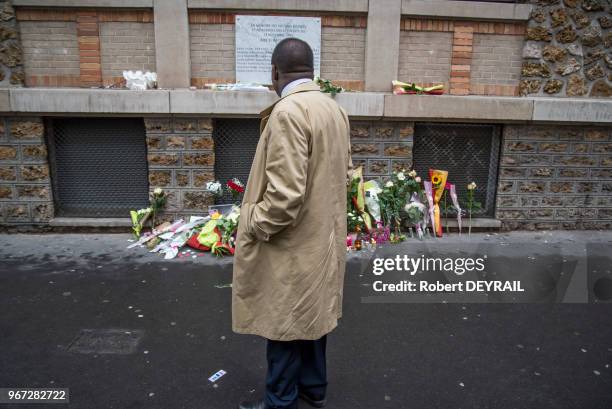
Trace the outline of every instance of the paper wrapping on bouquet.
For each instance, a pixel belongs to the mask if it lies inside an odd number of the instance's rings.
[[[368,232],[372,227],[372,223],[369,214],[365,211],[366,199],[364,184],[363,179],[363,169],[360,165],[353,173],[353,180],[358,178],[358,184],[357,191],[356,195],[351,198],[354,206],[361,216]]]
[[[425,194],[428,202],[429,217],[432,229],[432,234],[434,234],[435,236],[434,211],[434,207],[433,192],[432,183],[428,181],[424,181]]]
[[[378,195],[382,190],[378,184],[378,182],[373,180],[364,183],[365,197],[365,204],[369,212],[374,219],[376,224],[382,223],[380,207]]]
[[[432,186],[433,193],[434,207],[434,217],[435,233],[437,237],[442,237],[443,233],[441,221],[440,216],[440,210],[439,203],[443,195],[448,175],[447,171],[440,170],[430,169],[429,174]]]
[[[456,188],[455,184],[451,184],[450,187],[450,196],[453,203],[453,205],[457,212],[457,218],[459,234],[461,234],[462,226],[462,214],[461,216],[462,209],[461,209],[459,204],[458,199],[456,192]]]
[[[419,239],[422,239],[424,234],[423,233],[422,225],[424,224],[426,228],[426,213],[424,210],[425,206],[421,201],[418,194],[415,192],[411,195],[410,202],[413,203],[417,203],[421,205],[423,209],[422,211],[423,213],[423,220],[418,221],[415,225],[416,232]]]

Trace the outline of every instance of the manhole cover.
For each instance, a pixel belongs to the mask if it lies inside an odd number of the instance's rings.
[[[68,347],[69,352],[88,354],[130,354],[136,352],[138,345],[144,334],[144,330],[122,329],[82,329]]]

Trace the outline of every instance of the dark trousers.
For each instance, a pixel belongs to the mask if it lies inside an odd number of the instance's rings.
[[[297,408],[298,391],[319,400],[324,398],[327,386],[326,369],[326,335],[321,338],[313,341],[304,340],[288,341],[267,340],[267,359],[268,367],[267,372],[265,401],[267,405],[273,408]]]

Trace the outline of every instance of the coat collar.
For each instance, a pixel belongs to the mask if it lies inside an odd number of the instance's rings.
[[[296,93],[302,92],[313,91],[320,91],[320,86],[313,81],[309,81],[298,85],[293,89],[286,95],[276,100],[273,104],[269,106],[260,113],[260,116],[265,118],[265,117],[269,116],[273,109],[275,105],[283,99],[287,97]]]

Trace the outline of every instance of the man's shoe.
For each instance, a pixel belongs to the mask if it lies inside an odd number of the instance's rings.
[[[315,397],[307,395],[306,393],[300,392],[299,393],[299,398],[303,400],[310,405],[316,408],[323,408],[326,404],[326,398]]]
[[[269,409],[269,406],[266,405],[264,400],[262,399],[263,400],[253,402],[249,401],[241,402],[238,408],[239,409]]]

